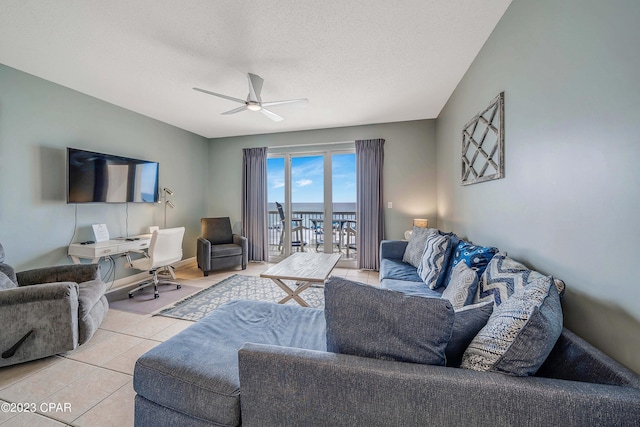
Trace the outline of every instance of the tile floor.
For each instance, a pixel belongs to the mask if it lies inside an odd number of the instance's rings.
[[[10,367],[0,368],[0,425],[4,427],[93,426],[132,426],[134,418],[134,392],[132,386],[132,375],[135,362],[139,356],[192,324],[188,321],[157,316],[136,314],[110,309],[106,318],[99,329],[89,342],[72,352]],[[245,271],[230,270],[210,274],[206,279],[194,264],[176,270],[177,277],[182,283],[204,288],[233,274],[258,275],[270,265],[265,263],[250,263]],[[373,285],[378,285],[378,273],[351,269],[335,268],[333,274]],[[7,404],[16,410],[18,404],[27,404],[29,408],[35,407],[35,412],[10,412],[6,410]]]

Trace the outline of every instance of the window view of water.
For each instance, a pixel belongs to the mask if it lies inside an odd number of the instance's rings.
[[[291,161],[290,182],[292,228],[298,237],[293,238],[294,251],[302,246],[322,250],[325,234],[324,213],[324,188],[326,180],[324,174],[324,155],[292,156]],[[332,225],[329,230],[335,243],[336,250],[343,250],[348,247],[353,249],[350,253],[355,253],[355,237],[356,201],[356,184],[355,153],[331,154],[331,191],[333,212]],[[285,205],[285,190],[288,186],[285,182],[285,159],[281,157],[268,158],[267,165],[268,187],[268,226],[270,230],[269,244],[282,253],[283,221],[275,203],[282,205],[283,214],[290,208]],[[295,239],[303,239],[301,243]]]

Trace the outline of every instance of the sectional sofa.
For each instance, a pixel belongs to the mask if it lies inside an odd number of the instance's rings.
[[[442,290],[432,290],[414,278],[418,269],[402,261],[408,242],[391,241],[381,244],[381,289],[333,277],[325,284],[325,310],[252,301],[235,301],[228,303],[174,337],[151,350],[137,360],[134,376],[136,426],[188,425],[193,426],[401,426],[435,425],[522,426],[608,426],[637,425],[640,418],[640,377],[611,359],[565,328],[560,329],[540,366],[531,374],[518,372],[519,366],[509,373],[501,371],[500,361],[489,371],[481,372],[473,368],[470,358],[462,358],[472,369],[449,366],[450,347],[464,314],[473,310],[455,309]],[[551,297],[542,299],[557,301],[559,294],[554,283],[546,288]],[[479,311],[495,305],[490,302],[479,304]],[[532,311],[545,312],[545,303]],[[429,346],[421,347],[422,341],[431,339]],[[390,292],[384,289],[400,289],[404,292]]]

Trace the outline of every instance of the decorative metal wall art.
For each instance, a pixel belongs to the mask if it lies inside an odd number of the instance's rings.
[[[465,125],[462,132],[462,162],[461,185],[467,185],[497,179],[504,177],[504,92],[502,92],[492,100],[488,106]]]

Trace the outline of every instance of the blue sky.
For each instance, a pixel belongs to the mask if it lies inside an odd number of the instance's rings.
[[[292,203],[323,203],[324,186],[323,175],[323,166],[324,162],[322,156],[292,157]],[[351,154],[334,154],[332,158],[333,192],[333,203],[356,202],[356,185],[355,153]],[[267,162],[268,172],[268,202],[284,202],[284,158],[269,158]]]

